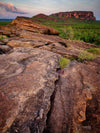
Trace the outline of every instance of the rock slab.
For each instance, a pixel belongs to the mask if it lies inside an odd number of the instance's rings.
[[[24,48],[20,47],[15,49],[12,53],[8,54],[4,54],[0,56],[0,108],[0,133],[32,133],[30,132],[42,133],[45,125],[46,124],[47,114],[50,108],[50,98],[54,90],[55,86],[55,82],[58,78],[58,76],[56,72],[56,68],[60,66],[58,66],[58,61],[60,57],[61,56],[54,53],[43,50],[36,49],[30,48]]]
[[[74,62],[71,63],[68,67],[63,70],[58,73],[60,73],[60,77],[58,81],[56,82],[56,86],[55,91],[52,97],[51,101],[52,105],[51,109],[48,114],[47,126],[44,133],[91,133],[99,133],[100,131],[100,99],[100,66],[100,58],[98,59],[97,59],[93,62],[89,62],[89,64],[85,64]]]

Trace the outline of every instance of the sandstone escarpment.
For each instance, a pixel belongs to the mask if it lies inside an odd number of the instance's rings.
[[[70,18],[74,17],[74,18],[86,20],[95,20],[96,19],[93,13],[94,12],[86,11],[74,11],[70,12],[63,12],[52,14],[49,16],[59,17],[59,18],[63,17]]]

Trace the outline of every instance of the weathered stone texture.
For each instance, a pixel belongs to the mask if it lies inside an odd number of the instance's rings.
[[[55,82],[58,78],[56,71],[56,69],[58,66],[58,62],[60,55],[59,55],[49,52],[43,50],[28,48],[18,48],[8,55],[1,55],[0,58],[0,110],[0,132],[6,132],[8,128],[10,128],[7,133],[17,133],[15,132],[22,133],[31,133],[32,131],[42,133],[45,125],[46,120],[46,116],[50,108],[50,98],[54,90],[55,86]]]

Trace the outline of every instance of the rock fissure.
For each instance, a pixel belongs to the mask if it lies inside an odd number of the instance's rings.
[[[50,102],[53,102],[49,115],[49,117],[47,117],[47,125],[45,131],[44,129],[44,133],[72,133],[76,132],[81,133],[96,133],[95,128],[99,131],[98,127],[98,123],[99,121],[97,119],[98,113],[96,113],[98,109],[98,101],[96,100],[97,98],[95,97],[96,91],[94,95],[92,91],[91,88],[94,82],[89,79],[92,79],[91,74],[87,76],[88,75],[83,75],[87,72],[90,73],[91,69],[88,69],[89,68],[88,64],[77,63],[73,63],[70,68],[67,68],[63,70],[58,70],[60,77],[56,84],[55,89],[56,87],[56,93],[54,93],[53,101]],[[84,65],[85,67],[87,66],[87,70],[84,69]],[[86,83],[87,80],[90,83]],[[64,71],[63,73],[60,71]]]
[[[51,96],[50,99],[50,109],[47,114],[46,125],[44,129],[43,133],[50,133],[49,120],[50,114],[51,116],[52,109],[54,105],[54,103],[56,92],[57,90],[56,85],[60,78],[60,75],[59,75],[57,80],[55,82],[55,86],[54,91]]]

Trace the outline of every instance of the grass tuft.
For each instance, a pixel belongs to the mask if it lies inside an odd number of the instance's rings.
[[[100,48],[89,48],[91,49],[87,49],[86,51],[94,54],[100,55]]]
[[[61,68],[62,69],[66,67],[70,62],[70,60],[66,58],[64,58],[62,57],[59,62],[59,64]]]
[[[5,39],[8,37],[6,36],[0,35],[0,40]]]
[[[78,61],[82,62],[86,60],[89,61],[87,60],[92,60],[96,58],[98,56],[91,54],[93,53],[88,53],[87,51],[83,51],[79,53],[81,54],[78,55]]]

